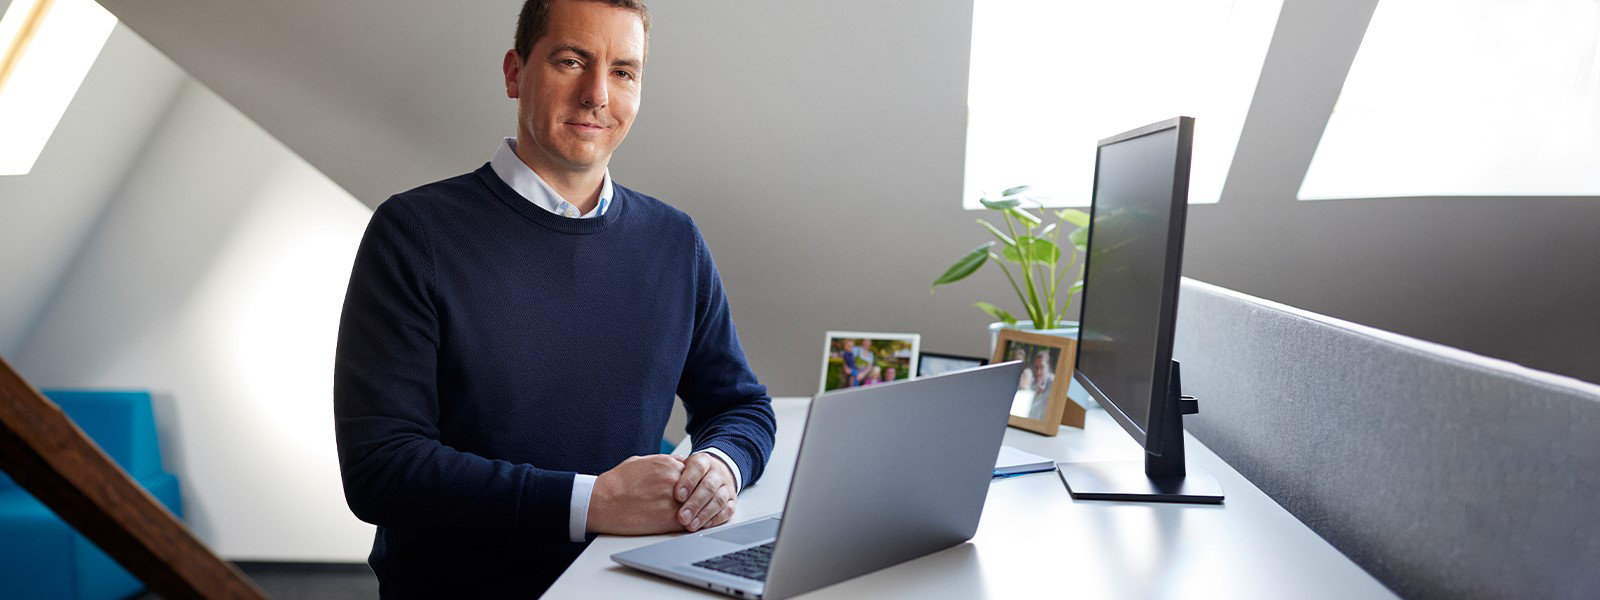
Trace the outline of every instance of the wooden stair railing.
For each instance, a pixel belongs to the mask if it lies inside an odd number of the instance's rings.
[[[142,581],[152,591],[166,599],[263,599],[267,596],[234,566],[220,559],[165,508],[121,469],[56,406],[20,377],[4,359],[0,357],[0,469]]]

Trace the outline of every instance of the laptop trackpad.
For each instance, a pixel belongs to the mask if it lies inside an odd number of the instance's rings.
[[[758,542],[775,538],[779,529],[780,520],[776,518],[766,518],[758,521],[738,526],[722,531],[704,534],[706,537],[742,545]]]

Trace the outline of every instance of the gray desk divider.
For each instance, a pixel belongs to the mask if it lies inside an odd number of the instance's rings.
[[[1201,413],[1185,417],[1185,428],[1286,509],[1401,596],[1419,598],[1600,598],[1600,386],[1266,301],[1187,278],[1182,283],[1174,354],[1181,363],[1185,392],[1199,397]]]

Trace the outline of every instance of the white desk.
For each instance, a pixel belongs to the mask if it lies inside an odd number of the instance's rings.
[[[1099,598],[1388,598],[1394,595],[1266,496],[1194,439],[1186,436],[1187,462],[1208,469],[1223,485],[1226,497],[1222,506],[1073,501],[1054,471],[994,480],[977,534],[969,543],[816,591],[803,598],[1020,598],[1033,596]],[[625,568],[611,561],[609,555],[658,541],[670,536],[624,537],[601,535],[549,590],[544,598],[640,597],[705,599],[725,597]],[[1091,410],[1085,430],[1065,428],[1054,438],[1009,428],[1004,443],[1060,461],[1139,459],[1141,450],[1102,410]],[[782,398],[773,400],[779,428],[772,459],[759,483],[744,490],[733,522],[782,511],[809,398]]]

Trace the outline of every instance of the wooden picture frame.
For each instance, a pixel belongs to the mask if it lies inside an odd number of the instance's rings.
[[[1071,382],[1078,340],[1072,338],[1005,328],[1000,330],[990,364],[1016,359],[1025,360],[1024,371],[1018,383],[1018,389],[1007,425],[1049,436],[1057,435],[1060,425],[1083,428],[1087,411],[1067,397],[1067,392]]]

